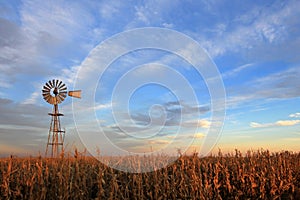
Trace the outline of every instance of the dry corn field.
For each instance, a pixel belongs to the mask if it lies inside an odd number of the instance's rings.
[[[189,156],[181,155],[178,160],[167,167],[149,173],[131,173],[115,170],[88,156],[75,156],[56,159],[42,158],[4,158],[0,160],[0,199],[118,199],[300,199],[299,193],[300,183],[300,153],[292,153],[288,152],[272,153],[265,151],[252,151],[242,156],[240,151],[231,154],[212,156],[200,158],[196,155]],[[129,165],[133,162],[139,162],[133,157],[119,160],[118,164]],[[158,155],[155,159],[159,159]]]

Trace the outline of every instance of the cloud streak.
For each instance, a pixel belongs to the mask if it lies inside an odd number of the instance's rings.
[[[300,118],[300,113],[298,112],[296,113],[290,114],[289,117],[294,118]]]
[[[250,123],[250,127],[255,128],[264,128],[271,127],[288,126],[292,126],[296,125],[300,123],[300,120],[280,120],[278,121],[277,121],[273,123],[262,123],[252,122]]]
[[[235,85],[231,87],[227,87],[227,94],[228,96],[227,101],[227,105],[231,108],[242,106],[247,102],[252,102],[256,100],[262,100],[266,99],[271,100],[278,100],[291,99],[296,98],[300,96],[300,87],[295,87],[299,82],[298,78],[300,75],[299,66],[295,67],[291,67],[285,70],[277,72],[258,78],[252,79],[252,80],[241,83],[241,85]],[[263,103],[263,101],[260,102]]]

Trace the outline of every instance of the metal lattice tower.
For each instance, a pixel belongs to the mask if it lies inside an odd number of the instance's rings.
[[[61,130],[60,119],[59,117],[64,115],[60,113],[59,114],[58,106],[56,103],[53,108],[53,112],[51,113],[47,113],[52,117],[48,136],[48,140],[45,154],[47,155],[48,151],[49,145],[52,146],[51,153],[51,157],[58,156],[59,152],[63,149],[63,144],[65,135],[65,131],[64,131]]]
[[[52,82],[51,80],[47,82],[46,83],[43,88],[42,93],[43,97],[48,103],[53,105],[53,109],[52,113],[47,113],[51,116],[50,129],[49,129],[47,145],[45,154],[47,157],[48,153],[48,149],[50,145],[51,147],[51,157],[58,157],[63,147],[65,135],[65,130],[61,130],[60,117],[64,115],[61,113],[59,113],[58,104],[60,104],[67,96],[67,94],[72,97],[81,98],[81,90],[71,91],[67,92],[67,87],[61,82],[63,81],[55,80],[53,78]]]

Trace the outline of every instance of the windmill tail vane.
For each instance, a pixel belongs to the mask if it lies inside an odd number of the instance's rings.
[[[77,90],[73,91],[69,91],[68,93],[68,97],[69,96],[77,98],[81,98],[81,90]]]
[[[42,94],[45,101],[53,105],[53,108],[52,113],[48,113],[51,117],[50,127],[49,129],[47,145],[45,154],[47,157],[48,151],[48,149],[51,145],[51,157],[57,157],[63,149],[63,145],[65,136],[65,130],[61,130],[60,118],[63,114],[59,112],[58,104],[62,103],[67,96],[78,98],[81,98],[81,90],[67,91],[67,87],[62,81],[53,79],[45,83],[42,90]]]

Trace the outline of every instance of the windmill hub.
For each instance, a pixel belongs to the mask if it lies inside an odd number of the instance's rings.
[[[45,84],[42,91],[43,98],[44,98],[46,102],[53,105],[53,112],[48,114],[51,116],[51,120],[48,138],[47,146],[46,150],[46,154],[47,156],[48,146],[51,145],[52,147],[51,156],[58,156],[59,154],[59,147],[63,148],[64,137],[65,135],[65,131],[61,130],[60,121],[60,116],[63,116],[63,114],[59,113],[58,106],[58,104],[62,103],[67,96],[67,95],[72,97],[81,98],[81,90],[71,91],[67,92],[67,88],[63,82],[62,81],[53,79],[52,81],[50,80],[47,82]]]
[[[55,87],[53,91],[54,96],[57,96],[59,92],[58,91],[57,87]]]

